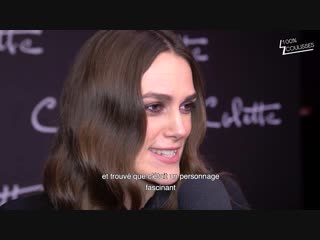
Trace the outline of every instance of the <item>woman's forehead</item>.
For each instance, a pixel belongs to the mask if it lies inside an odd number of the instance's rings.
[[[182,57],[170,52],[165,52],[160,54],[155,58],[155,59],[147,71],[144,73],[143,78],[148,78],[152,76],[161,76],[165,77],[167,75],[184,75],[191,76],[192,74],[191,69],[187,61],[183,58]]]
[[[141,83],[143,92],[152,89],[162,90],[160,89],[166,90],[172,88],[184,88],[190,91],[194,90],[193,89],[193,85],[192,72],[190,67],[187,61],[183,58],[172,53],[161,53],[154,61],[150,67],[145,73],[142,78],[142,82]]]

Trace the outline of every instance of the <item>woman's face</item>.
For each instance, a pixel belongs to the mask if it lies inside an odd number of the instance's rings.
[[[196,99],[196,93],[194,88],[191,69],[187,61],[171,52],[166,52],[158,55],[150,67],[143,76],[141,85],[142,89],[142,95],[147,117],[147,128],[145,142],[136,159],[135,165],[135,169],[138,174],[167,174],[165,178],[153,178],[149,180],[162,185],[167,185],[175,183],[177,179],[169,175],[174,174],[179,175],[180,171],[180,161],[183,151],[185,143],[190,133],[192,125],[191,122],[191,111]]]

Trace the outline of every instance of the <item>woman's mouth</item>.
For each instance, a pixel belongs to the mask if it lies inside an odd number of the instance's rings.
[[[167,157],[173,157],[177,152],[177,150],[161,150],[150,148],[150,151],[156,154],[161,155]]]
[[[149,149],[152,154],[156,159],[162,161],[160,162],[169,163],[175,163],[179,161],[179,148],[169,149],[165,149],[149,148]]]

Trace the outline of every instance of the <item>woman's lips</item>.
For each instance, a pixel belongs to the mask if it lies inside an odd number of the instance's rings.
[[[158,154],[151,151],[151,149],[149,149],[149,150],[154,157],[158,160],[164,163],[169,164],[173,164],[178,162],[179,160],[180,151],[179,148],[174,148],[172,149],[176,149],[176,153],[171,157]],[[154,149],[157,150],[163,150],[165,149]],[[171,149],[167,149],[165,150],[170,150]]]

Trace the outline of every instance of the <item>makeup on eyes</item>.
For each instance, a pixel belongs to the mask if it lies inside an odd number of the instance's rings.
[[[145,103],[145,109],[149,114],[154,115],[160,114],[166,107],[170,105],[170,104],[173,100],[173,97],[169,95],[161,93],[149,92],[143,95],[143,99],[154,99],[154,101],[153,102]],[[194,93],[185,98],[183,103],[180,105],[180,109],[182,107],[186,107],[187,105],[187,109],[182,109],[183,113],[187,114],[191,113],[192,109],[194,109],[197,96],[197,95],[198,94]]]
[[[153,114],[161,113],[163,110],[167,105],[166,103],[158,102],[152,102],[154,103],[145,104],[145,109]],[[186,102],[180,105],[180,109],[184,112],[183,113],[187,114],[191,113],[193,109],[194,109],[196,105],[195,106],[196,99],[195,99],[192,101]],[[182,108],[184,107],[185,109]]]

